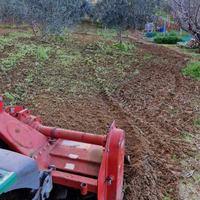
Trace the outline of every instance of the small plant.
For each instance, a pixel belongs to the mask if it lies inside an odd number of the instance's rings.
[[[200,176],[196,175],[197,182],[199,179],[200,181]]]
[[[171,110],[173,111],[169,110],[168,111],[168,112],[173,114],[178,113],[178,110]]]
[[[139,74],[139,71],[136,69],[133,73],[133,75]]]
[[[198,116],[198,113],[194,120],[194,127],[196,125],[200,125],[200,120]]]
[[[169,192],[172,194],[173,192],[173,188],[170,188]]]
[[[184,75],[187,75],[193,77],[198,81],[200,81],[200,62],[195,60],[191,61],[190,61],[187,68],[183,69],[182,71]]]
[[[172,139],[176,142],[178,142],[180,140],[177,138]]]
[[[180,162],[182,166],[186,166],[185,165],[182,159]]]
[[[117,49],[128,50],[127,46],[123,43],[121,46],[120,43],[116,43],[118,44],[114,44],[113,47],[113,48]]]
[[[37,56],[44,60],[48,60],[49,58],[47,54],[45,49],[41,46],[39,46],[39,50],[37,54]]]
[[[183,133],[179,133],[186,138],[186,141],[184,142],[191,142],[192,138],[190,135],[184,132],[181,132]]]
[[[149,60],[153,58],[153,56],[151,55],[147,55],[143,57],[143,60]]]
[[[164,199],[162,200],[169,200],[169,197],[164,197]]]
[[[54,38],[52,39],[57,40],[64,40],[66,39],[62,36],[54,36]]]
[[[104,36],[104,38],[110,39],[112,38],[108,35],[109,36]]]
[[[177,157],[176,158],[176,153],[174,156],[173,154],[172,160],[175,161]]]

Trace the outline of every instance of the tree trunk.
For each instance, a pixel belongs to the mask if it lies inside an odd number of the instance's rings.
[[[106,35],[108,38],[108,28],[107,26],[107,31]]]
[[[200,54],[200,43],[199,45],[198,54]]]
[[[122,29],[120,27],[120,47],[122,44]]]
[[[37,41],[37,55],[39,52],[40,41]]]

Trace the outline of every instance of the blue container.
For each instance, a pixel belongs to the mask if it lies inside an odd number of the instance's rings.
[[[160,30],[160,32],[166,32],[166,27],[161,27]]]

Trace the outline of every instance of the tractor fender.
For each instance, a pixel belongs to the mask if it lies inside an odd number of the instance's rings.
[[[13,172],[16,174],[17,178],[16,182],[14,182],[5,192],[4,190],[5,193],[13,190],[23,188],[38,189],[39,187],[39,172],[37,164],[34,160],[28,157],[21,154],[16,153],[8,150],[0,149],[0,169],[9,172]]]

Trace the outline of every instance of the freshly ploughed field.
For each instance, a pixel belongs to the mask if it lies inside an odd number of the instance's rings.
[[[6,33],[5,29],[0,29],[0,93],[4,96],[5,106],[12,105],[25,105],[33,115],[41,117],[45,125],[98,134],[106,134],[110,126],[115,119],[117,127],[126,131],[126,155],[130,157],[130,165],[125,165],[124,174],[124,182],[125,200],[145,200],[150,199],[155,200],[166,199],[200,199],[200,188],[197,182],[200,178],[200,162],[199,158],[200,140],[200,119],[199,115],[200,97],[200,83],[189,77],[183,75],[182,70],[191,58],[180,52],[151,43],[144,43],[128,36],[123,34],[123,40],[129,50],[119,50],[114,45],[118,42],[115,30],[111,30],[107,38],[102,29],[94,25],[84,22],[75,31],[68,36],[62,37],[55,37],[49,40],[42,41],[41,55],[36,55],[37,46],[34,36],[31,32],[12,32]],[[10,199],[10,197],[2,196],[0,199]],[[22,199],[16,195],[14,199]],[[193,172],[191,176],[187,174]]]

